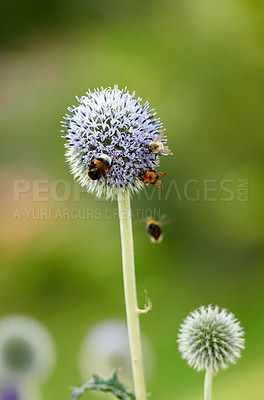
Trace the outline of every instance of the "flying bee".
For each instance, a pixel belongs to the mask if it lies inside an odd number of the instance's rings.
[[[148,222],[147,220],[146,229],[148,234],[149,234],[151,242],[154,243],[159,243],[162,241],[163,235],[160,223],[154,220],[149,220]]]
[[[169,155],[173,155],[172,151],[167,147],[169,146],[165,146],[162,141],[164,137],[165,133],[165,130],[163,129],[158,136],[156,141],[151,142],[150,145],[150,146],[152,153],[161,155],[162,154]]]
[[[153,185],[159,189],[163,189],[163,185],[161,181],[162,178],[165,177],[166,173],[161,172],[157,172],[154,170],[146,170],[143,174],[139,176],[139,179],[145,183],[148,183]]]
[[[88,166],[88,170],[87,174],[90,179],[93,180],[97,180],[99,179],[107,173],[112,166],[113,165],[114,155],[112,159],[107,155],[103,154],[101,154],[95,159],[94,155],[91,159]]]

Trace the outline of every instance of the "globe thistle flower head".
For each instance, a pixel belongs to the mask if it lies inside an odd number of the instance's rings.
[[[117,85],[112,88],[102,89],[88,92],[78,100],[79,105],[68,108],[71,114],[67,114],[62,122],[66,151],[66,158],[70,166],[70,171],[81,185],[86,188],[88,192],[94,193],[99,197],[104,196],[113,200],[120,191],[136,192],[144,186],[139,177],[147,170],[154,170],[159,164],[159,154],[152,151],[151,145],[159,136],[162,126],[159,119],[155,117],[156,113],[149,109],[149,103],[141,104],[141,98],[135,98],[135,93],[130,94],[127,89],[119,90]],[[103,155],[108,156],[113,162],[110,169],[97,180],[92,180],[86,175],[92,159],[96,160]],[[161,139],[166,144],[166,136]]]
[[[244,333],[239,322],[234,316],[225,309],[221,309],[217,306],[214,307],[210,305],[207,307],[202,306],[197,310],[190,313],[182,323],[178,337],[179,350],[183,359],[187,359],[188,365],[199,371],[211,368],[215,373],[220,369],[226,369],[229,363],[235,363],[238,358],[241,357],[241,350],[244,349]]]
[[[5,379],[14,379],[24,377],[32,377],[38,380],[44,380],[53,367],[55,359],[55,348],[52,337],[43,325],[31,318],[23,316],[8,316],[0,320],[0,375],[8,377]]]

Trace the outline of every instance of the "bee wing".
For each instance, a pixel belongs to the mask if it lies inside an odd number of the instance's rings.
[[[165,219],[167,220],[161,220],[163,219],[160,220],[161,226],[163,226],[167,225],[171,223],[171,220]]]
[[[171,221],[166,214],[162,214],[159,219],[159,222],[161,226],[167,225],[171,223]]]
[[[159,172],[158,175],[158,179],[156,183],[153,185],[159,189],[162,189],[163,187],[163,183],[162,185],[161,179],[165,177],[166,175],[167,174],[163,172]]]
[[[164,146],[162,153],[167,155],[172,156],[173,154],[173,152],[166,146]]]
[[[159,189],[163,189],[163,185],[161,181],[162,180],[158,180],[154,185],[155,187]]]
[[[157,140],[161,140],[160,141],[164,138],[165,134],[165,129],[162,129],[160,133],[158,135]]]
[[[166,130],[164,129],[162,129],[160,133],[160,136],[163,138],[165,136]]]
[[[133,224],[140,225],[138,224],[142,225],[145,225],[147,222],[148,218],[146,217],[147,218],[135,219],[133,220]]]

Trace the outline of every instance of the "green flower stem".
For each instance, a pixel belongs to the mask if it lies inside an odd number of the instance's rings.
[[[125,297],[127,321],[131,358],[133,375],[136,400],[146,400],[146,392],[143,368],[139,320],[137,298],[135,273],[134,258],[133,241],[132,228],[131,213],[129,192],[126,191],[118,196],[118,201],[120,225],[122,250],[123,276]]]
[[[212,388],[213,372],[211,368],[208,368],[206,371],[204,385],[204,400],[212,400]]]

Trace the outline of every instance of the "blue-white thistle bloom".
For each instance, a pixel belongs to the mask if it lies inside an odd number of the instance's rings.
[[[78,100],[79,105],[68,108],[71,114],[66,114],[62,123],[64,136],[66,140],[66,156],[71,172],[80,184],[89,192],[94,193],[99,197],[103,196],[113,199],[122,191],[136,192],[143,187],[143,183],[138,177],[148,170],[153,171],[159,164],[159,154],[152,151],[151,144],[159,138],[162,126],[159,119],[155,117],[156,113],[149,109],[148,102],[141,106],[141,98],[135,98],[135,93],[130,94],[126,89],[120,91],[116,85],[112,88],[89,91]],[[87,174],[88,166],[92,159],[96,159],[102,155],[107,155],[113,163],[109,171],[97,180],[90,180]],[[166,138],[162,137],[162,142],[166,144]]]
[[[210,305],[207,307],[202,306],[197,310],[190,313],[182,323],[178,337],[179,350],[183,359],[187,359],[188,365],[199,371],[211,369],[214,373],[221,369],[227,368],[229,363],[235,363],[238,358],[241,357],[241,351],[244,347],[245,342],[243,330],[239,322],[233,315],[225,309],[221,309],[217,306],[214,307]]]
[[[55,346],[52,337],[45,327],[37,321],[31,318],[17,315],[4,317],[0,321],[0,377],[11,382],[18,380],[31,378],[40,381],[44,380],[49,374],[54,366],[55,358]]]

